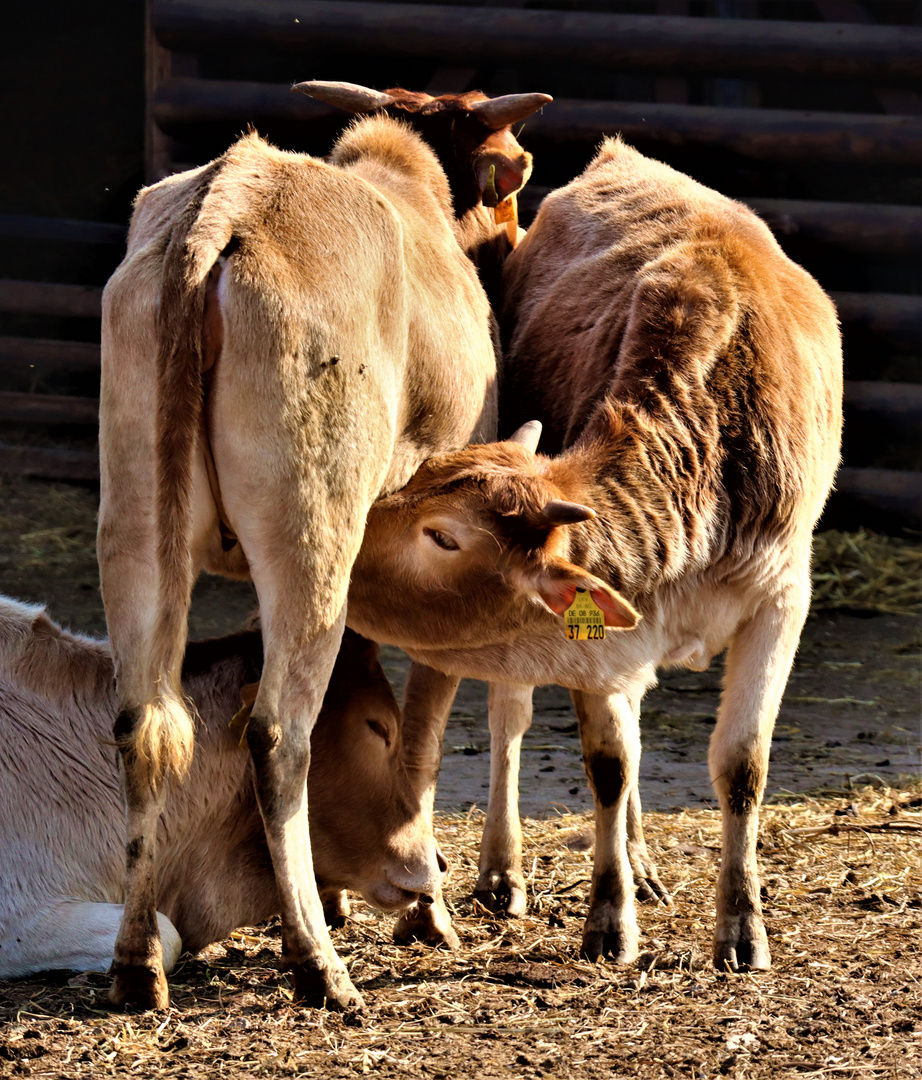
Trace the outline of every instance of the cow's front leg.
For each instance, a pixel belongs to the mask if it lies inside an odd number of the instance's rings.
[[[141,711],[123,708],[115,724],[114,733],[120,752],[127,831],[126,855],[125,905],[115,945],[111,971],[113,978],[108,997],[113,1006],[130,1010],[165,1010],[170,1004],[156,911],[156,855],[158,822],[166,801],[166,781],[152,782],[150,769],[135,749],[134,740]]]
[[[772,962],[762,914],[756,852],[759,811],[766,781],[772,731],[806,614],[806,602],[800,595],[764,605],[751,621],[738,630],[727,652],[723,693],[710,746],[709,767],[722,812],[722,850],[717,892],[717,914],[713,952],[714,965],[720,970],[768,970]]]
[[[477,900],[492,911],[510,916],[524,915],[527,906],[526,885],[522,867],[522,835],[518,805],[518,785],[522,740],[532,721],[532,685],[491,683],[489,694],[489,719],[491,734],[490,780],[488,811],[482,838],[479,863],[479,875],[474,894]]]
[[[308,1006],[347,1009],[359,1008],[364,1004],[333,947],[313,870],[308,823],[307,779],[310,762],[310,735],[333,664],[342,630],[342,622],[295,660],[265,625],[266,663],[246,733],[254,768],[254,781],[278,888],[281,914],[283,966],[291,970],[296,1000]]]
[[[627,812],[627,850],[633,873],[637,899],[643,902],[651,901],[669,906],[672,902],[671,896],[659,878],[657,868],[649,854],[643,830],[641,804],[638,785],[630,791]]]
[[[581,954],[594,961],[608,955],[617,963],[627,964],[637,959],[639,938],[636,917],[633,873],[627,847],[627,813],[631,791],[637,784],[640,748],[636,709],[624,693],[606,697],[573,691],[572,696],[579,720],[584,763],[595,801],[596,844],[589,907],[582,943]]]
[[[432,815],[436,785],[441,758],[444,733],[460,680],[457,676],[446,675],[415,661],[411,666],[406,683],[402,708],[404,732],[409,745],[414,746],[414,759],[429,784],[422,797]],[[418,901],[400,916],[394,928],[394,939],[397,944],[406,944],[414,940],[455,950],[460,947],[460,941],[454,929],[440,885],[426,901]],[[437,856],[440,870],[444,874],[449,866],[439,850]]]

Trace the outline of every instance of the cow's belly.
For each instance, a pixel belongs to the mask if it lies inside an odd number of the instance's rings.
[[[654,684],[656,669],[674,667],[706,670],[712,659],[726,648],[737,628],[755,612],[761,594],[748,587],[718,587],[705,584],[662,591],[635,630],[607,630],[605,642],[566,640],[563,619],[544,622],[531,633],[524,633],[512,641],[470,649],[441,650],[405,649],[413,659],[441,671],[461,677],[539,685],[552,684],[596,694],[627,693],[635,694]]]

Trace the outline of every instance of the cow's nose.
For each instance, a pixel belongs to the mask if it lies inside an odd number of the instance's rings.
[[[449,865],[447,860],[439,848],[436,848],[436,857],[439,870],[442,874],[446,873]]]

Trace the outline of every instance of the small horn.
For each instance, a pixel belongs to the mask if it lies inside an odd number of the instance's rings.
[[[523,120],[554,100],[551,96],[540,93],[506,95],[475,103],[470,108],[470,112],[489,128],[497,130]]]
[[[546,525],[550,527],[561,525],[569,525],[592,519],[597,516],[595,511],[589,507],[581,504],[560,500],[551,500],[544,507],[540,513],[539,518],[540,524]]]
[[[343,82],[317,81],[305,81],[292,86],[291,90],[301,92],[318,100],[355,114],[371,112],[385,107],[393,103],[395,99],[389,95],[355,84]]]
[[[524,446],[527,449],[533,454],[537,451],[537,447],[539,442],[542,430],[542,425],[538,420],[534,420],[525,423],[516,430],[506,441]]]

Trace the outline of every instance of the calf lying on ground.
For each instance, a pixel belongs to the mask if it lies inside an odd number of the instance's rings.
[[[596,809],[596,852],[583,952],[630,962],[638,950],[628,822],[637,809],[640,699],[661,666],[704,667],[727,648],[724,687],[708,760],[723,817],[723,853],[718,884],[714,961],[719,968],[769,967],[756,864],[756,833],[774,723],[809,603],[811,533],[829,492],[838,463],[842,398],[840,338],[833,306],[814,280],[783,254],[768,229],[750,210],[610,139],[581,177],[546,199],[528,235],[507,261],[504,275],[506,360],[503,415],[541,418],[559,457],[536,456],[537,430],[526,426],[513,441],[471,448],[427,461],[405,489],[372,507],[350,594],[349,625],[376,639],[402,645],[415,659],[449,673],[509,683],[491,696],[494,754],[490,817],[482,851],[480,887],[523,889],[515,792],[518,745],[530,719],[531,685],[551,681],[571,688]],[[617,632],[602,640],[568,641],[560,617],[584,589]]]
[[[382,114],[358,120],[340,137],[326,161],[278,150],[250,133],[209,165],[166,179],[139,194],[131,224],[127,254],[104,290],[100,411],[101,498],[98,543],[101,583],[120,699],[115,733],[125,768],[128,835],[125,912],[116,947],[110,1002],[162,1009],[169,1003],[150,900],[155,891],[152,852],[168,774],[182,775],[192,754],[193,726],[178,686],[192,585],[201,569],[252,579],[258,595],[267,657],[247,736],[280,899],[284,953],[299,1001],[348,1008],[362,1003],[328,937],[312,871],[305,784],[310,758],[310,737],[342,636],[348,582],[372,500],[403,485],[426,456],[494,436],[496,363],[491,312],[470,256],[506,232],[482,206],[487,193],[511,195],[524,181],[529,161],[508,128],[549,100],[542,95],[516,95],[492,103],[478,93],[436,99],[395,90],[383,94],[338,84],[302,84],[314,96],[344,96],[357,111],[388,109],[421,119],[440,140],[447,167],[409,125]],[[436,894],[440,877],[434,843],[405,860],[394,884],[425,899]],[[467,210],[456,217],[453,194]]]
[[[62,631],[39,609],[0,597],[0,959],[0,978],[12,978],[47,969],[106,970],[110,966],[124,898],[124,822],[111,729],[117,710],[111,655],[105,643]],[[189,645],[184,662],[184,687],[202,717],[189,774],[168,804],[158,829],[156,910],[167,970],[183,949],[192,952],[279,911],[279,899],[255,794],[249,754],[227,722],[241,706],[241,688],[259,678],[262,665],[262,635],[256,631]],[[402,909],[413,899],[390,882],[414,842],[430,842],[428,836],[411,835],[417,815],[413,782],[407,780],[426,748],[414,747],[372,643],[346,633],[313,738],[310,823],[315,872],[326,890],[355,889],[377,908]]]

